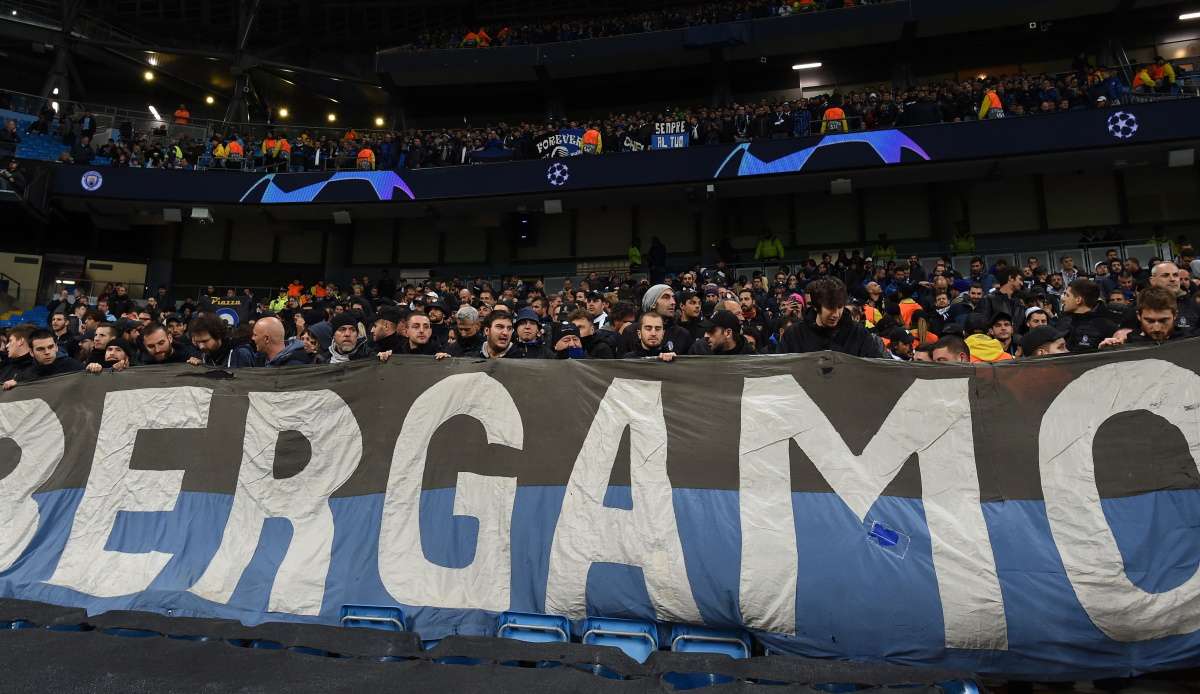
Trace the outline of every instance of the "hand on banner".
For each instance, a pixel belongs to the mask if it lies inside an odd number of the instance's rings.
[[[192,357],[187,359],[187,363],[194,366],[198,366],[202,365],[202,360],[197,357]]]
[[[666,353],[661,353],[658,357],[659,360],[665,362],[671,362],[675,357],[677,353],[671,352],[664,352]]]
[[[13,389],[17,385],[17,381],[13,379],[9,379],[3,383],[3,390],[7,391]]]
[[[1104,339],[1098,346],[1099,349],[1103,349],[1111,347],[1123,345],[1127,342],[1128,335],[1133,331],[1127,328],[1124,328],[1117,331],[1112,337]]]
[[[128,368],[129,364],[128,360],[121,360],[114,363],[111,367],[113,371],[121,371]]]
[[[378,353],[378,357],[380,361],[386,363],[389,359],[392,354],[391,350]]]
[[[435,356],[435,360],[442,360],[451,357],[450,353],[442,352],[438,352]]]
[[[85,366],[85,370],[89,373],[100,373],[103,369],[102,365],[98,363],[89,363]]]

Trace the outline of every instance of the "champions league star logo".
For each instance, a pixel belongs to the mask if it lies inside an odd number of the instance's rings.
[[[89,170],[82,175],[81,180],[81,185],[83,189],[89,192],[93,192],[99,189],[103,184],[103,178],[101,174],[94,170]]]
[[[257,202],[265,204],[282,203],[301,203],[314,202],[319,194],[332,184],[347,181],[362,181],[370,183],[378,201],[392,201],[395,190],[399,189],[411,200],[416,198],[407,184],[395,171],[346,171],[334,173],[325,179],[289,190],[282,189],[277,179],[277,174],[267,174],[258,179],[243,195],[238,202]],[[252,199],[252,194],[261,189],[260,199],[256,200]],[[303,178],[306,174],[293,174],[301,180],[312,180]]]
[[[750,143],[739,144],[729,154],[714,174],[714,178],[719,177],[725,168],[739,151],[743,153],[736,172],[738,177],[771,174],[801,172],[817,150],[845,143],[864,143],[870,146],[886,165],[899,164],[902,160],[902,151],[907,150],[926,161],[933,160],[922,147],[900,130],[886,130],[884,131],[826,135],[814,145],[771,161],[764,161],[749,151]]]
[[[552,186],[559,187],[567,183],[570,175],[568,166],[564,163],[559,162],[555,162],[548,167],[546,175],[547,180]]]
[[[1118,139],[1128,139],[1132,137],[1137,133],[1139,126],[1138,119],[1132,114],[1124,111],[1120,111],[1111,115],[1107,120],[1107,128],[1109,133],[1114,137]]]

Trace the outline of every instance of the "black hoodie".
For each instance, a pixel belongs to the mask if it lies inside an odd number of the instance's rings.
[[[62,374],[77,372],[83,370],[84,366],[81,362],[69,357],[58,357],[50,365],[44,365],[32,360],[32,364],[13,376],[20,383],[26,383]]]
[[[845,311],[836,326],[832,328],[818,326],[815,321],[817,315],[812,311],[801,321],[794,324],[783,333],[779,353],[804,353],[830,350],[854,356],[870,358],[883,358],[882,346],[871,333],[854,321],[849,312]]]

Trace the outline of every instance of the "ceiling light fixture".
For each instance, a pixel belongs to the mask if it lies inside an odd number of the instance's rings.
[[[812,62],[810,63],[806,63],[794,64],[792,67],[793,70],[803,70],[814,69],[822,67],[822,62]]]
[[[376,117],[375,120],[375,125],[378,127],[383,127],[385,123],[385,119],[382,117]]]
[[[213,96],[210,95],[205,97],[205,100],[206,104],[211,105],[215,103],[215,100]]]
[[[289,114],[288,108],[284,107],[278,109],[278,113],[279,117],[283,118],[287,118]]]
[[[1179,15],[1179,21],[1185,21],[1197,19],[1200,19],[1200,12],[1190,12]]]
[[[145,81],[149,82],[154,80],[155,76],[153,72],[148,70],[143,73],[143,77]]]
[[[155,120],[160,122],[163,120],[156,108],[152,104],[147,107]]]
[[[148,57],[148,63],[152,66],[158,66],[158,61],[156,55],[152,54]]]
[[[327,114],[327,121],[331,123],[335,122],[337,118],[336,114],[331,112],[331,113]]]

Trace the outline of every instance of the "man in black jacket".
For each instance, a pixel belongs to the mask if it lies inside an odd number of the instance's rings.
[[[1005,313],[1011,316],[1020,316],[1024,314],[1024,305],[1015,295],[1023,288],[1024,283],[1020,273],[1016,268],[1006,267],[996,270],[996,287],[994,291],[986,295],[977,309],[987,320],[990,325],[994,316],[1000,313]]]
[[[173,340],[164,326],[158,323],[153,323],[144,328],[142,336],[143,345],[147,356],[145,364],[159,364],[186,363],[193,358],[197,358],[201,356],[189,345]]]
[[[675,351],[663,351],[666,346],[664,339],[665,330],[663,317],[656,312],[652,313],[644,313],[637,322],[638,347],[623,355],[627,359],[656,358],[661,361],[672,362],[676,355]]]
[[[1057,327],[1067,333],[1066,341],[1068,348],[1072,353],[1096,351],[1104,341],[1113,336],[1119,327],[1096,309],[1100,295],[1099,285],[1089,279],[1076,279],[1067,288],[1062,297],[1062,313],[1059,317]]]
[[[816,281],[808,285],[808,290],[812,297],[812,309],[804,319],[793,324],[783,335],[779,353],[802,353],[831,350],[858,357],[879,358],[884,357],[881,343],[861,325],[857,324],[845,309],[847,294],[845,285],[835,277]]]
[[[610,359],[615,358],[616,335],[610,331],[600,331],[596,326],[589,311],[580,309],[568,314],[568,321],[577,328],[581,346],[589,359]]]
[[[1178,329],[1178,309],[1177,298],[1167,288],[1152,286],[1142,291],[1138,296],[1137,317],[1140,328],[1126,337],[1113,337],[1106,340],[1099,346],[1103,348],[1125,344],[1161,344],[1169,341],[1188,338],[1192,335]]]
[[[408,318],[400,308],[393,306],[383,306],[377,313],[371,328],[372,345],[377,353],[403,352],[406,337],[399,330],[402,322],[406,323]]]
[[[29,336],[28,341],[32,355],[32,362],[3,383],[3,390],[10,390],[19,383],[26,383],[49,377],[83,370],[83,365],[72,357],[59,357],[59,346],[54,334],[47,330],[35,330]]]
[[[743,335],[743,327],[737,316],[726,310],[719,310],[714,312],[712,316],[701,323],[705,333],[705,338],[694,343],[689,353],[717,356],[750,355],[757,353],[754,347]]]
[[[445,351],[453,356],[459,357],[466,356],[479,356],[483,341],[483,336],[480,325],[479,310],[469,305],[462,305],[455,314],[455,329],[457,338],[455,342],[447,346]]]
[[[517,358],[546,359],[556,357],[545,343],[542,337],[544,330],[542,326],[542,317],[531,306],[520,309],[514,322],[514,338],[505,358],[513,359]]]

